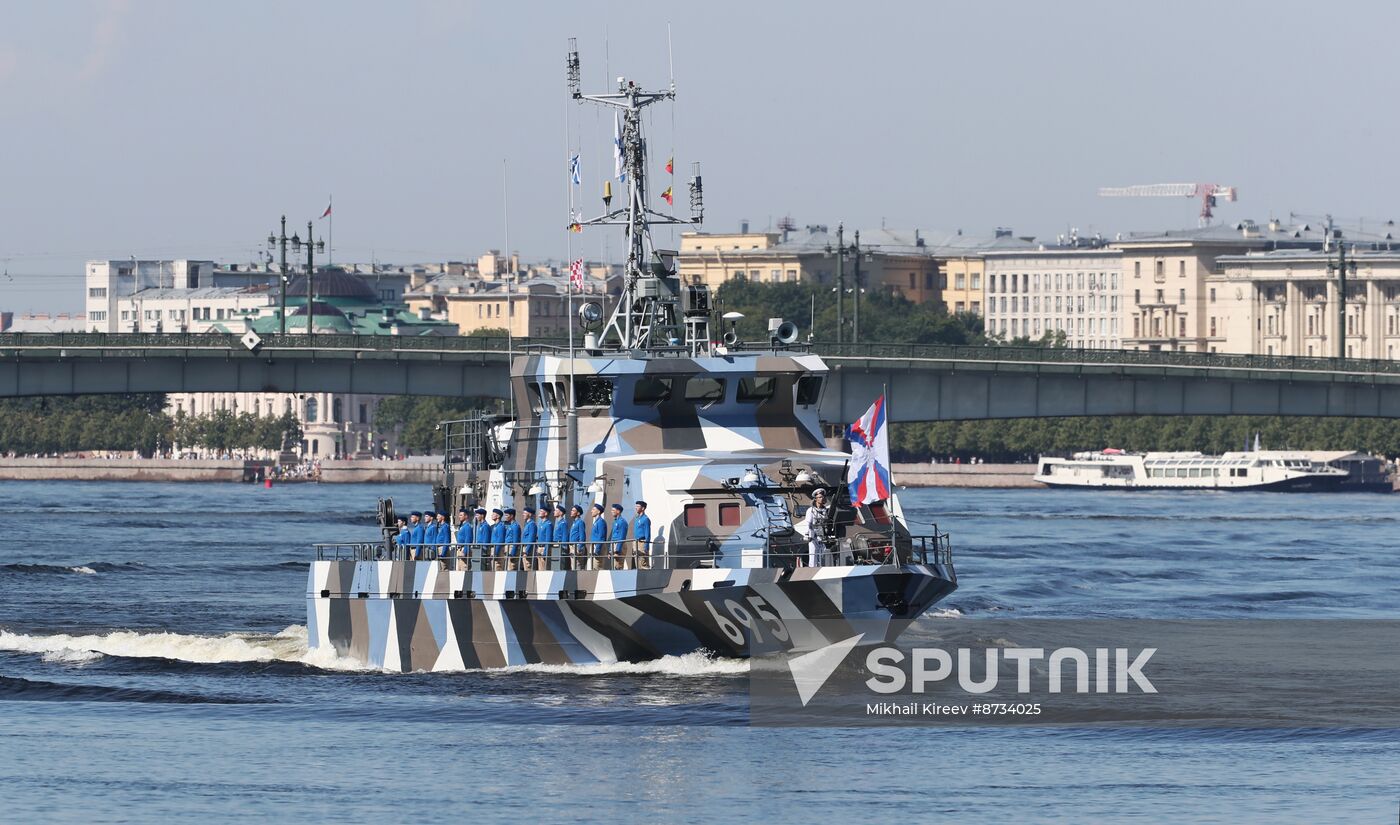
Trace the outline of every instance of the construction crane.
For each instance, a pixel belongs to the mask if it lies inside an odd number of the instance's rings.
[[[1099,189],[1098,194],[1103,197],[1195,197],[1201,199],[1200,224],[1205,227],[1210,224],[1218,198],[1233,202],[1237,200],[1237,191],[1235,187],[1209,183],[1169,183],[1161,184],[1136,185],[1123,187],[1104,187]]]

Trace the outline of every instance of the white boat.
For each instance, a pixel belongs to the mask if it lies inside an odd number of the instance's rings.
[[[1315,459],[1307,453],[1292,451],[1267,451],[1231,452],[1218,456],[1208,456],[1198,452],[1166,452],[1128,453],[1114,448],[1100,451],[1075,453],[1071,458],[1041,457],[1034,480],[1055,487],[1142,489],[1277,490],[1286,491],[1326,491],[1342,489],[1349,476],[1347,471]]]

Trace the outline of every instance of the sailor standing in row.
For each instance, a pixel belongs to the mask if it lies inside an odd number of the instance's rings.
[[[538,510],[538,520],[536,524],[536,561],[535,568],[540,571],[549,569],[548,561],[550,554],[550,546],[553,542],[553,524],[549,518],[550,507],[543,505]]]
[[[405,547],[410,541],[411,532],[408,526],[408,517],[403,515],[397,515],[396,519],[399,529],[394,538],[394,543],[396,547],[401,548]]]
[[[635,544],[636,569],[650,569],[651,565],[650,554],[651,526],[650,517],[646,514],[647,502],[640,500],[635,503],[635,516],[633,520],[633,533]]]
[[[433,537],[430,543],[434,545],[428,554],[428,558],[436,558],[444,555],[451,540],[451,530],[448,520],[448,514],[444,510],[435,514],[436,520]]]
[[[515,520],[517,511],[513,508],[505,508],[504,513],[504,528],[502,553],[506,560],[505,569],[515,569],[521,534],[520,526]]]
[[[486,519],[487,511],[483,508],[478,507],[475,511],[475,519],[473,523],[473,553],[482,560],[481,567],[483,571],[487,569],[487,553],[491,535],[491,528]]]
[[[490,517],[489,547],[487,551],[492,559],[491,566],[492,570],[498,569],[501,549],[505,539],[505,526],[502,519],[503,511],[498,508],[493,508]]]
[[[469,508],[463,507],[458,510],[459,518],[459,523],[455,534],[456,558],[464,558],[468,560],[467,569],[470,569],[470,546],[474,538],[474,525],[471,520]],[[453,569],[457,568],[454,562]]]
[[[582,508],[577,504],[571,506],[569,513],[571,519],[568,533],[570,564],[569,569],[582,569],[586,568],[585,541],[586,531]]]
[[[570,525],[565,507],[562,503],[555,503],[554,508],[553,537],[554,543],[559,546],[561,569],[566,570],[571,569],[568,563],[569,553],[567,543],[570,537]]]
[[[613,503],[611,507],[613,519],[609,536],[609,541],[612,564],[612,569],[626,569],[626,545],[629,524],[623,516],[624,507],[619,503]]]
[[[538,529],[535,518],[535,507],[525,504],[521,509],[520,532],[520,550],[521,560],[520,569],[525,570],[530,569],[537,539]]]
[[[602,569],[601,557],[605,552],[608,530],[608,526],[604,514],[604,507],[598,503],[594,503],[590,509],[590,515],[592,520],[589,539],[592,546],[591,548],[595,563],[590,565],[590,569]]]
[[[422,520],[425,513],[413,510],[410,514],[410,536],[407,545],[406,559],[412,559],[416,557],[419,548],[423,541],[425,527]]]

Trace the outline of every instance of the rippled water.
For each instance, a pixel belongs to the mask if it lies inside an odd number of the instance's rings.
[[[426,504],[427,486],[365,486],[0,482],[5,527],[0,564],[0,818],[14,821],[212,819],[444,821],[462,819],[753,820],[806,823],[815,817],[883,821],[1395,821],[1400,734],[1385,732],[1066,730],[1021,729],[775,730],[747,727],[746,665],[694,656],[647,664],[580,667],[531,666],[492,672],[396,675],[360,671],[305,650],[304,565],[310,542],[373,536],[374,497],[389,494],[402,504]],[[905,493],[910,520],[952,531],[962,586],[939,610],[974,622],[980,617],[1396,617],[1400,596],[1399,500],[1389,496],[1184,493],[1096,494],[1072,491],[950,490]]]

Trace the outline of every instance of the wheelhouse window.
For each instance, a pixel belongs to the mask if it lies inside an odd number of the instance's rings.
[[[583,377],[575,380],[575,394],[578,407],[583,408],[603,408],[610,407],[612,402],[612,383],[605,378],[597,377]]]
[[[822,378],[815,376],[802,376],[796,383],[796,403],[805,406],[809,406],[817,404],[821,396]]]
[[[741,378],[737,391],[737,400],[741,403],[763,403],[771,400],[776,391],[777,379],[771,376],[754,376]]]
[[[527,388],[529,399],[529,404],[532,412],[538,415],[543,411],[544,407],[539,384],[535,383],[527,383]]]
[[[737,527],[740,523],[740,506],[736,503],[723,503],[718,506],[719,524],[723,527]]]
[[[706,407],[723,400],[725,393],[725,380],[701,376],[689,378],[686,383],[685,394],[686,401],[698,404]]]
[[[655,406],[671,399],[674,381],[673,377],[643,376],[635,385],[633,401],[636,405],[647,406]]]
[[[706,505],[703,503],[693,503],[684,505],[684,522],[686,527],[695,528],[702,528],[707,526]]]

